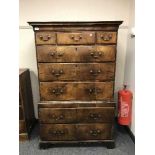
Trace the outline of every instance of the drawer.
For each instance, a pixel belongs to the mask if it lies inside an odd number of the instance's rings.
[[[19,133],[25,133],[26,131],[26,125],[24,120],[19,120]]]
[[[93,82],[95,83],[91,82],[79,82],[77,85],[76,92],[77,90],[76,99],[79,100],[87,100],[85,101],[94,100],[109,100],[113,98],[113,86],[114,82],[110,81],[112,82]]]
[[[87,107],[82,107],[84,108],[78,108],[77,111],[77,116],[78,122],[83,123],[109,123],[114,121],[115,108],[113,107],[89,107],[91,108]]]
[[[39,73],[39,77],[40,81],[57,81],[55,80],[64,81],[84,81],[88,80],[92,81],[97,80],[101,81],[106,80],[114,80],[115,67],[115,63],[92,63],[82,63],[78,64],[72,63],[39,63],[38,66]]]
[[[113,43],[114,45],[117,41],[117,33],[115,32],[97,32],[97,43],[102,44],[102,43],[105,44]]]
[[[50,140],[56,141],[71,140],[76,140],[76,134],[75,125],[69,124],[40,124],[40,134],[41,140],[48,141],[52,141]]]
[[[56,33],[52,32],[44,31],[40,32],[36,32],[35,36],[36,34],[36,43],[37,45],[42,44],[56,44]]]
[[[19,120],[23,120],[24,119],[23,110],[21,106],[19,106]]]
[[[56,62],[57,61],[56,54],[57,54],[56,49],[57,51],[56,46],[48,45],[42,45],[40,46],[36,46],[37,54],[37,61],[40,62]]]
[[[67,33],[59,32],[61,33],[57,33],[57,43],[60,44],[94,44],[95,42],[95,32],[81,32]]]
[[[55,80],[66,81],[75,80],[76,78],[76,64],[62,63],[39,63],[38,65],[39,77],[40,81],[57,81]]]
[[[74,108],[39,108],[39,119],[41,123],[59,123],[57,124],[62,123],[72,123],[76,121],[76,109]]]
[[[37,50],[37,61],[40,62],[100,62],[115,61],[116,47],[115,45],[97,46],[57,46],[57,47],[53,45],[43,45],[41,46],[36,46]]]
[[[115,63],[80,63],[82,64],[78,64],[77,67],[76,72],[76,76],[77,80],[84,81],[91,80],[89,81],[94,81],[98,80],[99,81],[110,80],[114,80],[115,70]]]
[[[75,100],[76,98],[76,91],[74,83],[58,82],[41,82],[40,85],[40,94],[42,102],[44,100],[48,101],[53,100]]]
[[[113,98],[113,90],[114,82],[112,81],[110,82],[67,82],[41,82],[40,85],[40,89],[41,101],[46,101],[59,100],[57,101],[64,100],[79,100],[83,101],[84,100],[88,101],[93,100],[108,100]]]
[[[97,139],[99,140],[104,139],[102,140],[112,139],[112,124],[109,123],[105,124],[107,123],[103,124],[104,123],[100,124],[81,124],[77,125],[77,130],[78,140],[97,140]]]

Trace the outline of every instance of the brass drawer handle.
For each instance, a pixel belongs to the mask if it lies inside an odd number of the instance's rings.
[[[51,131],[49,130],[48,134],[57,135],[55,136],[60,136],[65,134],[65,131],[61,130],[56,130],[52,131],[54,130]]]
[[[102,56],[102,52],[91,52],[90,55],[94,58],[96,59]]]
[[[49,89],[49,92],[57,96],[60,95],[62,95],[64,92],[65,91],[61,88],[55,88],[53,89]]]
[[[99,88],[89,88],[88,90],[89,94],[97,94],[102,93],[102,90]]]
[[[105,34],[107,33],[103,34],[99,37],[105,41],[110,41],[112,38],[112,34]]]
[[[54,57],[55,56],[55,52],[50,52],[49,55],[50,56]]]
[[[89,94],[93,94],[94,92],[94,90],[90,88],[89,90]]]
[[[52,38],[51,37],[50,35],[44,36],[41,35],[39,36],[40,40],[45,41],[47,41]]]
[[[90,113],[89,115],[89,119],[90,118],[94,120],[98,120],[101,119],[101,115],[100,114]]]
[[[58,77],[62,75],[63,73],[64,75],[64,73],[63,69],[59,70],[58,71],[56,70],[52,70],[51,73],[56,77]]]
[[[82,35],[77,36],[73,35],[72,34],[70,38],[74,41],[77,42],[81,40],[82,39]]]
[[[96,76],[100,74],[101,72],[101,70],[99,69],[95,71],[96,70],[91,69],[90,72],[91,75]]]
[[[56,116],[54,113],[51,117],[51,114],[49,117],[57,121],[57,120],[61,120],[64,119],[64,115],[62,115]]]
[[[101,134],[101,130],[97,129],[93,129],[95,130],[90,130],[89,133],[93,136],[97,136]]]

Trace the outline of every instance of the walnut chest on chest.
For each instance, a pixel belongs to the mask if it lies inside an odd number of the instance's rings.
[[[102,21],[98,22],[29,22],[33,27],[35,34],[35,39],[39,81],[40,91],[40,102],[38,105],[38,110],[40,126],[40,147],[42,144],[67,143],[92,142],[103,142],[109,147],[114,147],[114,139],[113,135],[114,129],[115,105],[113,100],[114,96],[115,68],[116,64],[116,56],[117,34],[118,28],[122,21]]]

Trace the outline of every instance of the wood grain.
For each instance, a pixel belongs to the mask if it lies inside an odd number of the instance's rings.
[[[100,139],[98,140],[103,139],[109,139],[113,138],[111,136],[111,132],[112,124],[108,123],[108,124],[101,123],[103,124],[78,124],[77,126],[77,130],[78,140],[91,140]]]
[[[65,33],[61,32],[57,33],[57,43],[60,44],[94,44],[95,42],[95,33],[93,32],[77,32],[67,33]]]
[[[50,140],[55,140],[60,141],[65,140],[69,141],[67,140],[76,140],[76,134],[75,125],[69,124],[41,124],[40,127],[40,134],[41,140],[45,140],[49,141]]]
[[[40,120],[39,118],[40,123],[59,123],[57,124],[62,123],[72,123],[76,122],[77,118],[76,117],[76,109],[74,108],[39,108],[39,116]]]
[[[113,122],[114,120],[115,108],[113,107],[89,107],[85,108],[77,108],[77,116],[78,122],[83,123],[106,123]]]

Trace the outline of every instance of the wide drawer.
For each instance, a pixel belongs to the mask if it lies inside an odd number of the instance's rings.
[[[72,123],[76,121],[77,120],[76,115],[76,109],[74,108],[39,108],[39,121],[42,123]]]
[[[52,32],[45,31],[43,32],[37,32],[35,33],[36,37],[36,43],[37,45],[42,44],[56,44],[56,33]]]
[[[57,34],[57,44],[94,44],[95,42],[95,32],[78,32],[68,33],[66,32],[62,33],[64,32],[60,32],[58,33]]]
[[[57,80],[62,81],[86,81],[88,80],[93,81],[97,80],[101,81],[108,80],[114,80],[115,64],[116,63],[85,63],[87,64],[83,63],[78,64],[72,63],[40,63],[38,64],[39,72],[39,77],[40,81],[53,81]]]
[[[115,61],[116,47],[115,45],[97,46],[57,46],[47,45],[43,45],[41,46],[37,46],[37,58],[38,62],[100,62]]]
[[[67,82],[41,82],[40,85],[40,89],[41,101],[64,100],[84,100],[88,101],[93,100],[109,100],[113,98],[113,90],[114,82],[112,81],[110,82]]]
[[[102,124],[104,123],[100,124],[81,124],[77,125],[77,130],[78,140],[95,140],[99,139],[98,140],[102,139],[106,140],[104,139],[112,139],[112,124],[109,123],[105,124],[107,123]]]
[[[82,108],[77,108],[77,116],[78,122],[83,123],[101,123],[101,122],[105,123],[109,123],[114,121],[115,108],[113,107],[90,107],[92,108],[88,107],[84,107]]]
[[[97,32],[97,43],[102,44],[102,43],[105,44],[112,44],[110,43],[115,44],[117,41],[117,33],[115,32]]]
[[[75,125],[67,124],[40,124],[40,136],[41,140],[49,141],[51,140],[56,141],[71,140],[76,140],[76,134]]]

